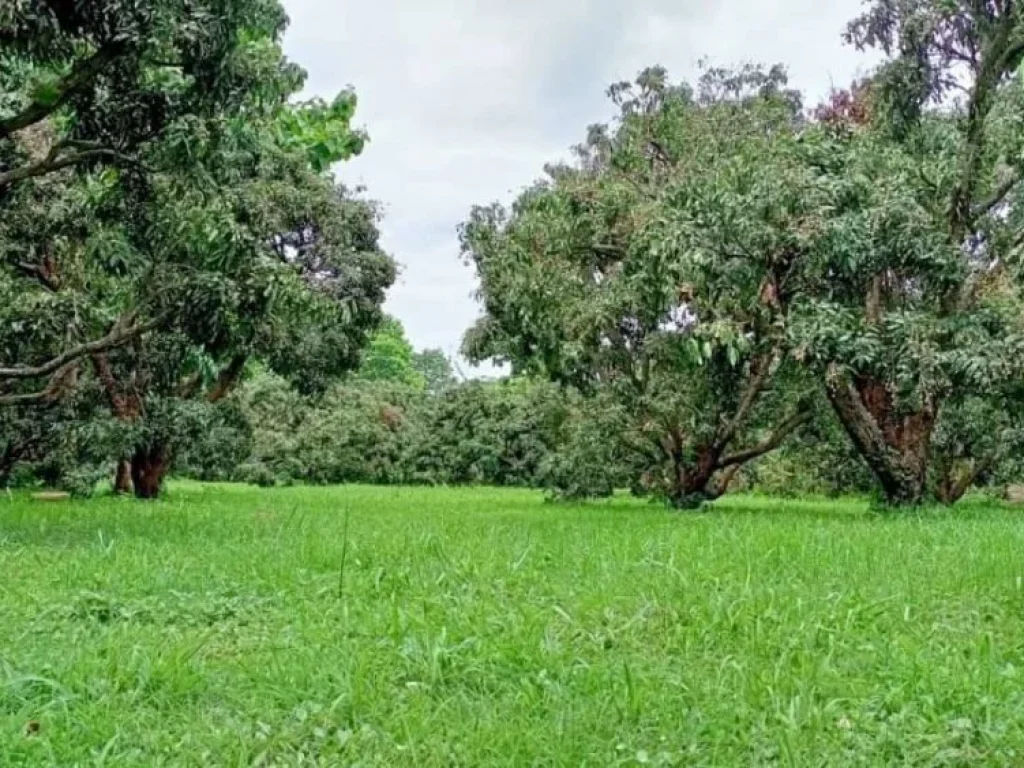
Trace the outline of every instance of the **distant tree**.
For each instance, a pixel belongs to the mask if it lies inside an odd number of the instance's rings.
[[[412,363],[413,367],[422,375],[426,383],[426,390],[428,394],[437,395],[445,391],[455,385],[457,381],[452,363],[441,349],[427,349],[413,354]]]
[[[410,443],[405,455],[406,475],[409,481],[454,484],[485,484],[503,486],[540,486],[544,464],[561,441],[562,427],[567,416],[566,403],[556,387],[547,382],[523,378],[509,380],[464,382],[428,399],[415,415],[418,423],[409,433]]]
[[[370,340],[356,374],[357,379],[375,382],[387,382],[409,387],[419,391],[425,390],[426,382],[424,375],[415,367],[415,354],[411,343],[407,340],[403,326],[397,319],[388,316]]]

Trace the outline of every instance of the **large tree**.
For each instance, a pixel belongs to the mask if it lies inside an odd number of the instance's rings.
[[[395,268],[377,244],[376,209],[331,182],[328,166],[361,150],[364,138],[350,127],[356,99],[346,92],[331,102],[289,103],[303,83],[303,73],[282,56],[279,43],[286,19],[278,2],[267,0],[145,3],[111,0],[94,3],[24,3],[0,18],[5,67],[0,113],[1,292],[6,295],[2,359],[20,363],[0,368],[2,402],[14,405],[57,403],[89,375],[99,383],[113,413],[125,425],[123,487],[131,479],[138,496],[156,496],[194,403],[215,403],[231,390],[250,359],[260,358],[307,388],[354,366],[367,334],[379,319],[383,290],[392,282]]]
[[[580,388],[622,416],[619,436],[640,459],[645,487],[681,507],[700,503],[724,492],[740,466],[773,450],[810,418],[801,401],[803,384],[790,356],[786,326],[803,256],[818,245],[827,194],[817,194],[814,174],[799,161],[800,97],[787,89],[783,70],[747,68],[736,71],[708,70],[696,88],[670,84],[661,68],[648,69],[634,82],[614,85],[609,92],[619,111],[615,125],[592,127],[574,165],[549,167],[547,178],[524,193],[509,211],[497,205],[476,209],[463,229],[463,250],[478,272],[486,315],[467,338],[467,351],[473,359],[492,357],[511,362],[516,370],[540,374]]]
[[[805,269],[807,303],[800,308],[799,343],[809,359],[820,363],[835,412],[891,504],[918,504],[931,492],[944,501],[955,501],[995,461],[1007,443],[980,439],[984,433],[1011,433],[1015,426],[992,421],[990,430],[967,429],[969,422],[989,413],[1004,422],[1017,411],[1013,381],[1022,375],[1023,302],[1013,273],[1021,240],[1020,178],[1024,165],[1024,133],[1018,128],[1024,93],[1017,71],[1024,53],[1024,10],[1015,0],[879,0],[850,25],[849,38],[858,45],[880,47],[890,58],[870,80],[833,96],[804,135],[808,161],[831,192],[830,233]]]

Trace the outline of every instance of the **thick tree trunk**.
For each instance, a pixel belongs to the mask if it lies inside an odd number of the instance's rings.
[[[131,476],[134,488],[135,496],[140,499],[154,499],[158,498],[162,490],[164,480],[170,468],[172,458],[170,450],[164,445],[158,445],[145,449],[139,449],[132,458],[131,465]]]
[[[879,482],[887,502],[896,506],[911,506],[920,504],[925,496],[932,435],[936,420],[937,410],[932,399],[926,396],[922,408],[912,413],[897,414],[892,395],[884,383],[865,377],[854,382],[834,364],[829,369],[826,384],[827,395],[841,423],[859,452]]]
[[[678,509],[695,509],[715,499],[715,494],[710,490],[711,482],[718,468],[720,452],[710,446],[704,446],[697,449],[697,462],[686,462],[682,457],[682,450],[676,452],[673,458],[674,468],[674,481],[669,495],[672,506]]]
[[[125,495],[133,493],[132,468],[131,461],[123,460],[118,463],[115,471],[114,486],[114,493],[118,495]]]

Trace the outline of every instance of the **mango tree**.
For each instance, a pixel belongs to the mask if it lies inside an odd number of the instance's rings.
[[[307,388],[356,365],[367,334],[379,320],[384,288],[394,279],[393,263],[377,246],[376,207],[333,184],[328,166],[361,151],[365,138],[351,127],[356,98],[346,91],[330,102],[292,103],[305,77],[279,50],[286,17],[279,3],[268,0],[221,0],[205,2],[104,0],[96,3],[26,2],[0,13],[0,212],[0,293],[3,297],[0,380],[0,404],[56,407],[72,393],[101,393],[122,425],[120,486],[147,498],[157,494],[173,458],[175,444],[201,425],[204,404],[216,403],[231,391],[251,359],[261,359]]]
[[[1024,52],[1024,17],[1020,2],[958,0],[877,1],[849,27],[849,37],[856,45],[879,47],[889,58],[873,77],[825,104],[803,136],[807,159],[831,197],[826,239],[808,262],[797,344],[806,360],[820,365],[834,410],[891,505],[918,504],[931,493],[942,501],[955,502],[1009,445],[980,438],[987,434],[1013,434],[1014,423],[971,430],[966,423],[987,413],[1005,419],[1018,412],[1013,382],[1020,377],[1024,336],[1017,268],[1021,239],[1020,179],[1024,164],[1024,133],[1018,128],[1024,93],[1018,72]]]
[[[707,70],[697,88],[669,83],[662,69],[644,71],[635,83],[614,85],[609,92],[620,113],[612,126],[592,126],[574,164],[548,167],[546,178],[520,196],[509,211],[498,205],[476,209],[462,231],[464,253],[479,274],[485,316],[466,338],[468,355],[510,362],[517,371],[542,375],[584,391],[621,416],[618,437],[639,458],[644,488],[680,507],[696,505],[722,494],[743,465],[775,449],[811,418],[802,400],[809,385],[792,359],[786,326],[806,253],[819,247],[827,193],[817,188],[815,174],[801,164],[798,143],[802,116],[799,97],[788,89],[782,69]]]

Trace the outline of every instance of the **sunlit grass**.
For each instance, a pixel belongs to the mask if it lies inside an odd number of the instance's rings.
[[[546,506],[538,494],[517,491],[369,488],[262,490],[178,484],[166,501],[150,505],[115,499],[47,505],[17,496],[0,502],[0,766],[43,765],[676,765],[1019,764],[1024,762],[1024,513],[982,505],[912,516],[877,516],[859,502],[730,500],[711,513],[681,515],[627,499],[575,507]]]

